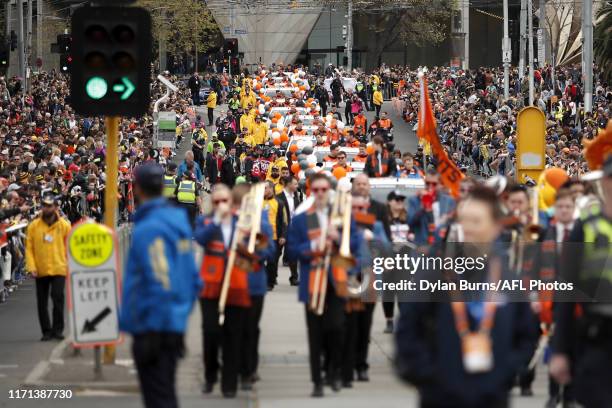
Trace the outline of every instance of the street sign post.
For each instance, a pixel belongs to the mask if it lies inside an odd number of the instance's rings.
[[[176,145],[176,112],[172,111],[162,111],[164,112],[159,112],[158,116],[157,125],[158,127],[156,144],[158,148],[165,148],[163,147],[174,149]]]
[[[96,347],[96,359],[94,367],[96,374],[101,374],[101,363],[99,351],[99,346],[115,344],[121,340],[118,319],[118,309],[120,297],[117,246],[117,241],[113,230],[104,225],[89,221],[78,224],[74,227],[67,238],[68,259],[68,303],[70,312],[72,340],[75,347]]]

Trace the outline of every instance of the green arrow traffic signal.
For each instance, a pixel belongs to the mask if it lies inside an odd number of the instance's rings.
[[[132,82],[126,77],[122,77],[121,81],[124,83],[118,83],[113,86],[113,91],[118,93],[122,93],[121,97],[120,98],[121,100],[125,100],[129,98],[135,90],[136,89]]]

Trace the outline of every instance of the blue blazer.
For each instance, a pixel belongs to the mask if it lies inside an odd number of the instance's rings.
[[[407,201],[407,221],[411,229],[415,235],[415,244],[419,245],[423,245],[427,244],[428,230],[428,221],[426,215],[426,213],[421,204],[421,200],[419,196],[412,196]],[[438,194],[438,200],[440,208],[440,216],[447,215],[451,213],[455,209],[456,203],[451,197],[445,194]]]
[[[300,265],[300,278],[298,290],[298,297],[300,302],[307,303],[309,300],[309,279],[311,267],[312,253],[311,241],[308,236],[307,219],[307,211],[293,217],[288,230],[286,248],[289,261],[299,261]],[[351,253],[357,254],[361,245],[362,237],[362,233],[357,230],[354,220],[351,220],[351,228],[350,245]],[[333,286],[333,280],[330,267],[328,278]]]
[[[265,235],[269,237],[268,246],[257,253],[261,260],[259,269],[248,274],[249,294],[252,296],[261,296],[266,294],[267,290],[267,278],[263,264],[274,256],[276,252],[275,242],[271,239],[272,235],[272,229],[268,220],[267,213],[263,211],[262,216],[261,232]],[[216,239],[223,242],[223,237],[221,229],[219,225],[212,222],[205,225],[205,221],[207,217],[199,217],[196,223],[194,235],[196,241],[204,247],[212,240]],[[232,235],[234,232],[237,220],[237,216],[233,216],[232,221]]]

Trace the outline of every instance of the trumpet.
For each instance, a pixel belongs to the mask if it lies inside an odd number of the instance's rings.
[[[265,183],[258,183],[250,189],[248,193],[242,198],[239,216],[231,245],[221,290],[219,302],[219,325],[224,324],[226,302],[230,286],[231,277],[234,266],[239,266],[247,271],[252,268],[252,263],[247,260],[254,258],[257,241],[261,236],[261,216],[263,208],[265,187]],[[248,235],[248,240],[246,249],[241,247],[243,241]]]
[[[325,303],[328,280],[328,271],[330,266],[347,269],[354,266],[355,262],[350,251],[350,228],[352,204],[352,197],[349,191],[339,187],[333,199],[331,211],[329,218],[328,223],[321,228],[321,235],[318,244],[319,253],[322,253],[322,262],[320,261],[314,272],[314,284],[310,307],[317,315],[322,315]],[[336,254],[332,254],[332,249],[326,245],[329,228],[341,228],[341,235],[340,246]],[[341,294],[344,288],[337,288]]]

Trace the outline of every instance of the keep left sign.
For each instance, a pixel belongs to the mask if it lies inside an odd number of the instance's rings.
[[[92,346],[114,344],[120,340],[120,334],[118,321],[119,293],[118,263],[117,254],[117,242],[114,232],[104,225],[91,221],[86,221],[76,225],[72,230],[67,239],[69,277],[68,290],[72,339],[75,346]]]

